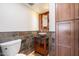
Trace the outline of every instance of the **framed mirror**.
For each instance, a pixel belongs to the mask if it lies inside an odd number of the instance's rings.
[[[39,15],[39,30],[42,31],[47,32],[49,29],[49,12],[46,12]]]
[[[43,16],[42,19],[43,17],[42,24],[43,22],[42,26],[44,27],[47,27],[47,21],[48,23],[47,16],[48,15],[43,15]]]

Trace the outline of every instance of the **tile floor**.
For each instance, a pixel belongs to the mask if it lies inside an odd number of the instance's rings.
[[[38,53],[35,53],[35,51],[34,51],[27,56],[43,56]]]
[[[34,51],[29,54],[24,53],[26,52],[21,53],[27,56],[42,56],[42,55]],[[46,55],[49,56],[49,55],[50,54]]]

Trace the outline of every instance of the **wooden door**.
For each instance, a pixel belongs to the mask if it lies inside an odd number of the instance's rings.
[[[78,56],[79,54],[79,20],[75,20],[75,55]]]
[[[75,8],[75,4],[73,3],[57,3],[56,6],[56,13],[55,11],[56,14],[55,19],[56,17],[56,21],[60,21],[69,20],[74,20],[74,14],[75,10],[74,12]]]
[[[61,56],[69,56],[74,55],[74,21],[65,21],[63,22],[56,22],[56,55]]]
[[[79,17],[79,3],[75,3],[75,19],[78,19]]]

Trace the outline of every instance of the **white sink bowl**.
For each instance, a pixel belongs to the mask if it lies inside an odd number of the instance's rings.
[[[41,33],[37,33],[40,35],[44,35],[48,34],[43,32]]]

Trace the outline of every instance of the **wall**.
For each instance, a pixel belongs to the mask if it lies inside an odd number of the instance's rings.
[[[13,31],[33,31],[31,30],[35,31],[38,30],[38,14],[30,9],[26,6],[25,6],[22,4],[8,3],[1,3],[0,6],[0,32]]]
[[[55,3],[50,3],[49,6],[49,31],[55,31]]]
[[[35,33],[35,31],[27,31],[29,32],[25,31],[27,32],[23,31],[25,32],[21,31],[23,32],[0,32],[0,43],[14,40],[21,39],[22,39],[21,46],[20,53],[23,53],[27,55],[28,54],[32,52],[33,50],[34,52],[34,34],[32,33]],[[2,53],[1,48],[0,50],[0,56]],[[37,33],[38,32],[36,32],[36,33]]]
[[[56,51],[56,45],[55,41],[56,43],[55,34],[55,3],[50,3],[49,6],[49,32],[50,30],[49,34],[50,33],[49,37],[50,35],[49,40],[49,55],[51,56],[55,56],[56,54],[55,49]]]
[[[51,56],[55,56],[56,54],[56,44],[55,41],[56,43],[55,32],[49,32],[49,55]]]

